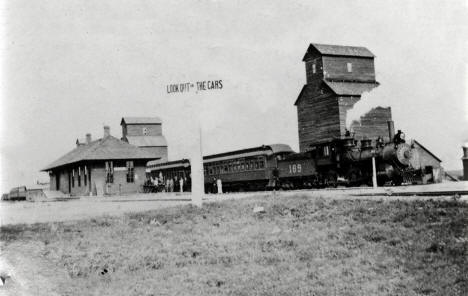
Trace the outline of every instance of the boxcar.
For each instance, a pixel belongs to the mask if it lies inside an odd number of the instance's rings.
[[[19,186],[21,187],[16,187],[11,189],[9,194],[8,196],[8,200],[17,201],[23,201],[27,199],[27,190],[25,186]]]

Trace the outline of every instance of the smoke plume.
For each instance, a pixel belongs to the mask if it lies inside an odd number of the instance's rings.
[[[361,98],[352,108],[347,111],[346,118],[346,125],[347,129],[351,131],[351,126],[357,123],[355,122],[360,122],[361,117],[374,108],[379,106],[385,108],[390,106],[391,98],[387,95],[392,92],[390,92],[380,85],[379,87],[375,88],[369,92],[364,92],[361,97]]]

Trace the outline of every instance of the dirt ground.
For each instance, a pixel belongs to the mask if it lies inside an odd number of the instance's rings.
[[[210,196],[209,201],[223,200],[223,202],[206,202],[203,207],[158,205],[165,208],[142,212],[140,208],[130,214],[107,215],[74,221],[8,225],[1,227],[0,275],[8,275],[5,286],[0,288],[0,295],[241,295],[466,295],[468,284],[467,271],[468,232],[468,204],[452,197],[398,197],[392,196],[354,197],[337,191],[326,196],[308,192],[291,192]],[[130,204],[119,197],[115,202],[94,200],[94,205]],[[255,214],[252,209],[258,206],[264,207],[265,213]],[[189,201],[175,201],[183,204]]]
[[[56,221],[68,221],[84,219],[106,215],[117,215],[164,208],[190,203],[191,197],[190,193],[160,193],[156,194],[139,194],[123,196],[101,197],[83,197],[66,201],[16,202],[0,202],[0,226],[23,223],[40,223]],[[398,196],[398,193],[407,192],[413,192],[462,191],[468,191],[468,182],[452,182],[439,184],[380,188],[375,189],[366,187],[358,188],[344,188],[320,190],[284,191],[272,193],[281,196],[291,196],[299,193],[312,197],[321,196],[334,199],[372,199],[376,200],[384,198],[388,200],[395,200],[399,199],[406,200],[440,198],[445,199],[451,197],[417,196]],[[216,195],[204,195],[205,202],[234,199],[240,199],[253,196],[268,196],[272,192],[238,193]],[[461,196],[461,200],[468,200],[468,196]]]

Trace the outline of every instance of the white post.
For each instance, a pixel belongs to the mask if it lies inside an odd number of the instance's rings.
[[[375,156],[373,156],[372,159],[372,169],[373,173],[372,177],[373,187],[375,190],[377,187],[377,178],[376,171]]]
[[[190,161],[191,167],[191,184],[192,190],[191,194],[192,198],[192,204],[201,208],[202,204],[202,200],[204,195],[204,172],[203,168],[202,145],[201,130],[200,121],[197,116],[198,124],[198,135],[197,140],[194,144],[194,150],[193,148]]]

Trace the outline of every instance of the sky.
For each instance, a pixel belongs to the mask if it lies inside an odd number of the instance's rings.
[[[209,154],[275,143],[286,143],[298,151],[297,112],[294,103],[305,81],[305,67],[301,59],[310,43],[365,46],[375,54],[376,76],[381,85],[373,98],[377,105],[391,106],[396,129],[403,129],[408,137],[416,139],[441,159],[446,169],[461,169],[462,143],[468,141],[467,57],[468,15],[466,1],[175,1],[124,0],[49,1],[8,0],[1,3],[0,156],[1,191],[6,192],[12,187],[48,180],[48,175],[38,171],[75,147],[75,141],[89,132],[94,139],[102,138],[104,124],[110,125],[112,135],[121,138],[120,120],[124,116],[159,116],[163,121],[163,132],[169,144],[169,159],[173,160],[189,156],[200,126],[203,154]],[[166,85],[222,79],[223,89],[183,93],[168,93]]]

